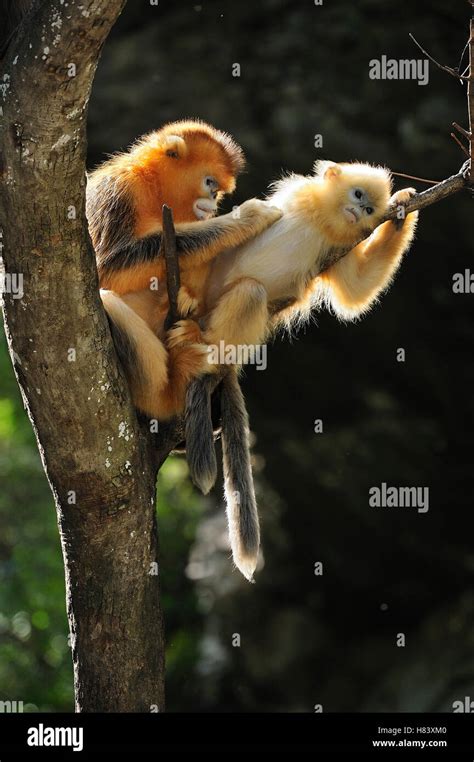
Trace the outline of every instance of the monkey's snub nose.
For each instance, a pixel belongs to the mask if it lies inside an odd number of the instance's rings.
[[[353,224],[358,222],[359,221],[359,217],[356,210],[352,207],[344,207],[344,213],[347,220],[350,224]]]

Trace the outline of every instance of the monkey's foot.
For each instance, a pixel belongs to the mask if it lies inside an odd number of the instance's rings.
[[[168,349],[172,349],[187,344],[201,344],[205,353],[207,353],[207,346],[202,343],[202,337],[201,330],[196,321],[183,319],[184,320],[177,321],[167,333],[166,342]]]
[[[189,291],[186,286],[181,286],[178,292],[178,296],[177,298],[179,314],[180,314],[185,318],[197,311],[199,306],[199,302]]]

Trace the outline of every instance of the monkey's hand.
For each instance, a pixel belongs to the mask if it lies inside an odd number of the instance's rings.
[[[400,230],[403,226],[407,217],[405,213],[405,206],[414,195],[416,195],[416,190],[413,188],[407,188],[398,191],[392,195],[389,204],[389,208],[393,207],[397,209],[397,216],[393,221],[394,225],[397,230]],[[419,212],[412,212],[409,216],[414,215],[411,219],[416,220]]]
[[[283,213],[280,209],[267,203],[265,201],[253,198],[246,201],[241,206],[236,208],[234,212],[235,218],[249,225],[254,231],[255,235],[263,231],[282,217]]]

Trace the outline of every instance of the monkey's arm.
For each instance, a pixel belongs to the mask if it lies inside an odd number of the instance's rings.
[[[232,213],[205,221],[180,224],[176,225],[176,241],[181,270],[185,271],[210,261],[222,251],[242,244],[254,237],[280,218],[281,212],[262,201],[252,198],[241,206],[239,217]],[[98,248],[98,268],[101,287],[112,290],[119,294],[143,289],[149,287],[152,278],[160,278],[164,276],[165,266],[161,252],[162,234],[160,229],[139,239],[130,235],[115,235],[112,247]]]
[[[328,305],[341,318],[347,320],[353,319],[361,315],[369,309],[379,296],[389,285],[400,264],[403,255],[410,245],[413,239],[417,221],[418,213],[414,211],[404,219],[396,222],[388,221],[377,227],[370,237],[362,242],[320,276],[320,280],[324,290],[324,296]],[[390,203],[401,205],[407,202],[415,190],[406,189],[394,194]]]

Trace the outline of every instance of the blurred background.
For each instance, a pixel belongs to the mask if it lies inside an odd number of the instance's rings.
[[[388,295],[360,324],[344,325],[324,312],[292,341],[279,338],[269,347],[267,371],[248,369],[243,380],[254,439],[254,468],[262,522],[263,560],[253,586],[231,568],[221,484],[205,499],[191,486],[183,458],[170,458],[160,474],[158,505],[163,596],[167,637],[168,711],[314,711],[315,704],[327,711],[451,711],[453,701],[474,695],[473,388],[474,295],[452,293],[452,277],[472,265],[472,203],[466,194],[453,197],[422,212],[417,239]],[[466,91],[457,81],[430,65],[430,82],[369,80],[369,61],[374,58],[417,58],[421,55],[407,36],[410,31],[440,62],[456,67],[467,38],[469,7],[467,2],[346,0],[316,6],[312,0],[171,2],[130,1],[105,45],[89,108],[89,167],[167,121],[192,115],[231,132],[247,153],[248,168],[230,205],[263,193],[284,169],[308,174],[316,158],[378,162],[394,170],[437,180],[457,171],[464,157],[449,136],[452,120],[466,126]],[[53,503],[2,339],[0,349],[0,699],[22,700],[29,709],[72,711],[73,699],[62,562]],[[370,508],[368,490],[382,483],[430,488],[430,509],[424,515],[411,508]],[[232,77],[232,64],[240,63],[240,77]],[[427,187],[400,179],[397,186]],[[316,419],[323,421],[323,433],[314,433]],[[405,349],[405,362],[397,362],[397,349]],[[323,148],[314,148],[317,133],[323,136]],[[399,633],[405,634],[405,647],[396,646]]]

